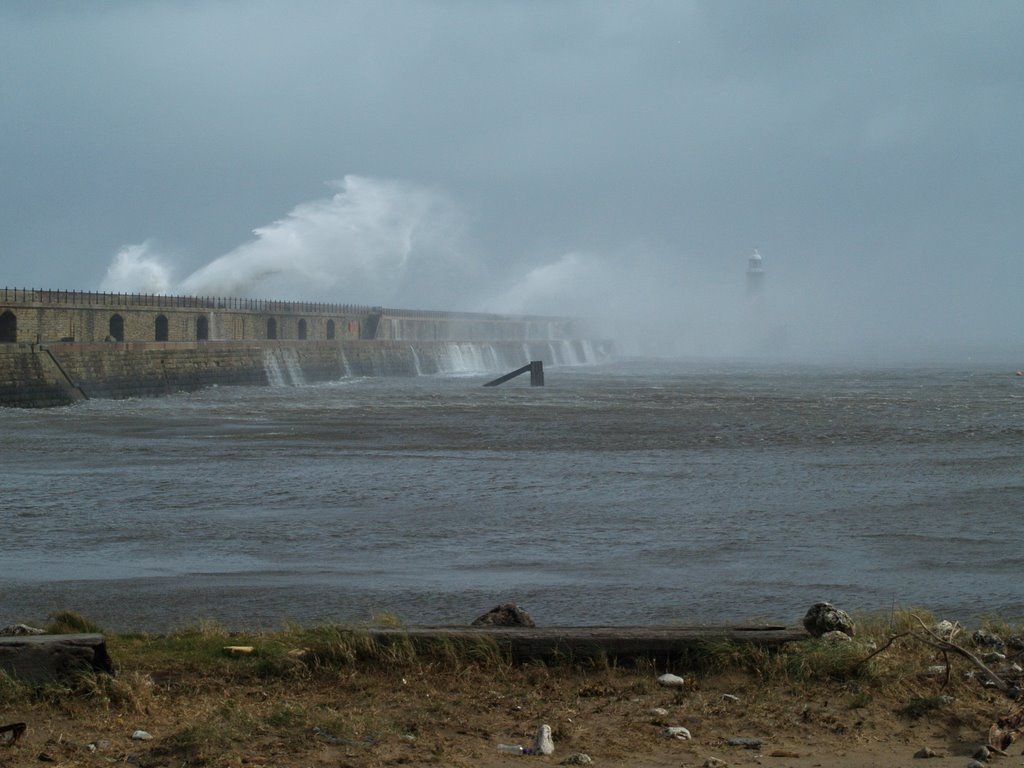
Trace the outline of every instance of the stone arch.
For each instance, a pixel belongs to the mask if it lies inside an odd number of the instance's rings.
[[[156,317],[155,322],[155,341],[161,342],[165,342],[169,340],[169,325],[167,317],[162,314]]]
[[[297,338],[300,340],[307,340],[307,324],[305,319],[299,319],[298,323],[297,332]]]
[[[277,322],[275,318],[272,317],[267,320],[267,340],[273,340],[277,339]]]
[[[204,315],[202,315],[197,318],[196,327],[196,337],[197,341],[204,341],[209,340],[209,319]]]
[[[17,319],[15,314],[9,310],[5,310],[0,316],[0,343],[13,343],[17,341]]]
[[[327,322],[326,331],[326,337],[329,341],[335,339],[336,329],[335,323],[333,319],[329,319]]]
[[[116,342],[124,342],[124,318],[119,314],[115,313],[109,320],[109,338]]]

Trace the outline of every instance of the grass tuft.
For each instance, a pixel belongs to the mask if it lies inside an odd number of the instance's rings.
[[[103,630],[99,625],[80,614],[70,610],[62,610],[50,615],[50,622],[45,629],[50,634],[102,634]]]
[[[73,678],[71,686],[72,694],[98,704],[105,708],[137,713],[144,712],[151,701],[154,685],[152,680],[148,675],[133,671],[114,677],[106,673],[90,671],[84,671]]]

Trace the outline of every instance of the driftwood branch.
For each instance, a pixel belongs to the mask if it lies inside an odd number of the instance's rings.
[[[950,639],[946,639],[940,636],[927,626],[921,618],[912,614],[913,618],[918,622],[922,631],[908,630],[891,636],[887,642],[872,652],[858,663],[866,664],[869,660],[883,652],[897,640],[904,637],[909,637],[942,652],[945,663],[946,673],[942,688],[949,684],[950,667],[948,654],[952,652],[964,657],[977,667],[999,690],[1009,697],[1015,699],[1019,697],[1021,693],[1017,687],[1008,683],[993,671],[974,654],[952,641],[955,631],[950,635]]]
[[[884,645],[880,646],[859,662],[859,666],[865,664],[873,658],[889,648],[896,640],[909,635],[913,632],[907,631],[892,636]]]
[[[921,631],[909,630],[894,635],[884,644],[861,660],[860,664],[864,664],[888,648],[899,638],[908,637],[941,651],[945,662],[945,677],[942,687],[948,686],[950,675],[949,653],[955,653],[965,658],[977,667],[996,688],[1016,702],[1010,713],[991,726],[988,735],[988,750],[1001,755],[1006,755],[1005,749],[1020,737],[1024,720],[1024,701],[1021,701],[1021,692],[1019,688],[1006,682],[973,653],[953,642],[959,625],[955,625],[948,638],[943,638],[925,624],[921,617],[911,614],[921,627]]]
[[[911,636],[920,641],[941,651],[945,654],[949,652],[957,653],[970,661],[983,672],[990,681],[1002,692],[1009,697],[1015,699],[1020,696],[1020,690],[1015,686],[1010,685],[994,672],[975,655],[950,640],[943,639],[927,626],[920,617],[913,615],[914,619],[920,624],[925,635],[922,636],[914,632],[910,632]],[[947,661],[947,676],[949,666]]]

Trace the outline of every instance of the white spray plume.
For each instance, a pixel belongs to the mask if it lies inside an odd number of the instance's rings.
[[[440,309],[573,316],[591,320],[596,334],[618,340],[621,349],[632,354],[725,356],[772,351],[761,338],[768,324],[783,320],[768,306],[752,317],[743,286],[745,255],[738,255],[734,266],[716,274],[700,270],[700,261],[637,246],[610,253],[568,252],[513,278],[497,296],[481,261],[469,259],[464,243],[464,215],[446,195],[406,182],[346,176],[331,197],[299,204],[284,218],[255,230],[255,239],[210,262],[175,286],[149,243],[124,247],[114,259],[102,284],[103,290],[338,302],[418,309]]]
[[[723,281],[697,270],[692,259],[668,256],[640,246],[632,246],[613,254],[571,252],[533,269],[493,300],[479,304],[479,310],[512,313],[570,315],[586,320],[595,334],[616,339],[620,349],[629,354],[658,355],[735,355],[744,353],[751,343],[744,313],[743,273],[739,269]]]
[[[285,218],[254,230],[255,238],[193,273],[181,283],[180,290],[187,294],[226,296],[264,296],[282,299],[339,301],[425,308],[425,301],[439,306],[456,301],[460,292],[451,280],[439,279],[438,272],[463,273],[469,265],[462,248],[463,223],[461,212],[444,194],[404,182],[379,180],[349,175],[332,185],[339,190],[331,197],[297,205]]]
[[[100,290],[113,293],[123,292],[153,294],[168,294],[171,285],[170,274],[158,255],[154,253],[152,244],[148,241],[143,243],[123,246],[113,259],[100,285]]]
[[[570,314],[584,308],[589,309],[608,283],[609,274],[604,264],[596,255],[578,252],[568,252],[553,262],[533,268],[502,293],[489,299],[478,308],[482,311],[512,314]]]

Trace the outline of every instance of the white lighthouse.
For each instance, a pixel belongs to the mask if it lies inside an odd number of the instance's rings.
[[[759,293],[762,289],[764,281],[764,272],[762,262],[762,258],[756,247],[748,260],[748,266],[746,271],[748,292],[753,293]]]

